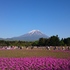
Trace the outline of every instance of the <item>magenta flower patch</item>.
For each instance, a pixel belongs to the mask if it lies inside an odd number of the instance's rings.
[[[35,57],[31,58],[0,58],[0,70],[70,70],[70,60],[68,59],[58,59],[60,58],[56,59],[58,58],[54,58],[40,57]]]

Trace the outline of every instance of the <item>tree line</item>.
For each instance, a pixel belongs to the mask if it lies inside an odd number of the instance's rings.
[[[32,44],[32,42],[22,41],[10,41],[0,40],[0,46],[31,46]]]
[[[64,38],[60,39],[59,38],[57,34],[56,36],[52,36],[49,38],[40,38],[39,41],[36,41],[32,43],[32,45],[37,46],[70,46],[70,37],[66,38],[62,39]]]
[[[58,35],[54,36],[49,37],[51,38],[41,38],[37,41],[30,42],[26,41],[10,41],[0,40],[0,46],[27,46],[25,47],[30,46],[70,46],[70,37],[66,38],[59,39]]]

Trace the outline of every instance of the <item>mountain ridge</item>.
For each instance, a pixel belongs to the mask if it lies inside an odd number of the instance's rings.
[[[16,40],[19,41],[17,40],[24,41],[35,41],[40,39],[38,38],[48,38],[48,36],[44,34],[39,30],[33,30],[23,35],[17,37],[7,38],[3,40],[7,40],[12,41]]]

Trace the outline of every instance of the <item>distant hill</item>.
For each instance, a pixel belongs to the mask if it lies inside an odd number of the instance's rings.
[[[2,38],[0,38],[0,40],[5,40]]]
[[[39,40],[39,38],[49,38],[49,37],[38,30],[33,30],[23,35],[16,37],[8,38],[4,40],[10,40],[11,41],[15,40],[26,41],[32,41]]]

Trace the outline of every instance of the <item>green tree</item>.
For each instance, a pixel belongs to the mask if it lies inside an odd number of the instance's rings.
[[[38,46],[38,41],[34,41],[32,44],[32,46]]]
[[[39,46],[45,46],[45,43],[46,39],[44,38],[40,38],[39,40],[39,44],[38,42]]]
[[[70,46],[70,37],[64,39],[64,43],[68,46]]]
[[[64,46],[65,44],[64,43],[64,39],[62,38],[60,42],[60,46]]]
[[[51,36],[49,39],[49,40],[48,44],[52,46],[59,46],[60,44],[60,40],[58,36],[58,35],[54,36]]]

